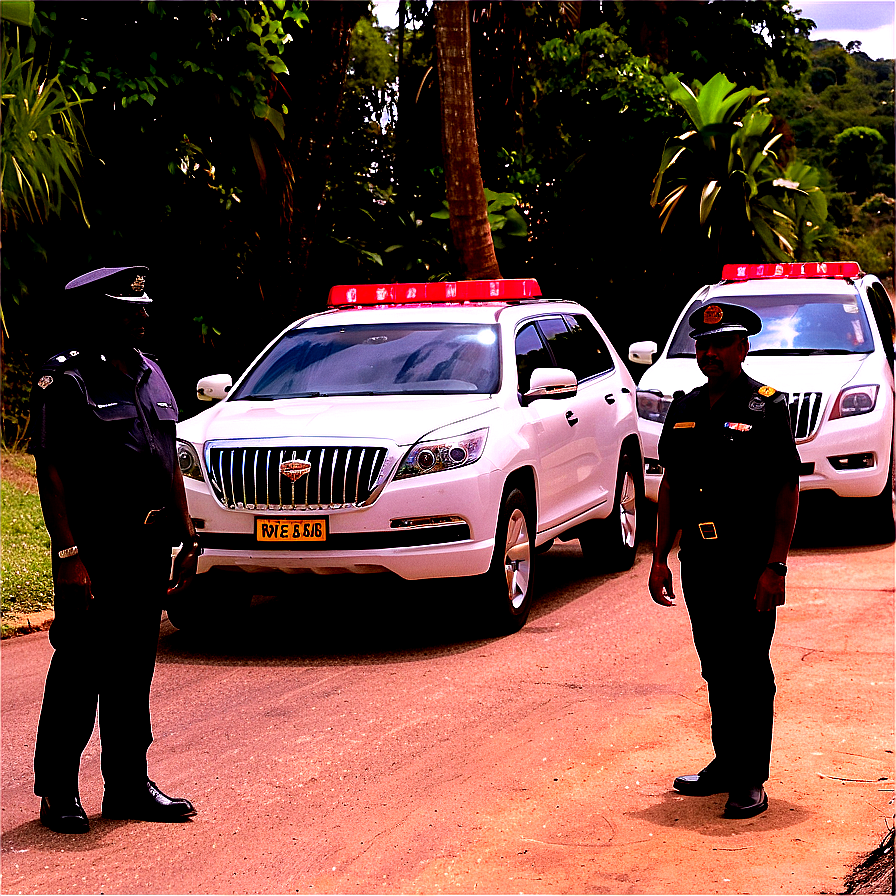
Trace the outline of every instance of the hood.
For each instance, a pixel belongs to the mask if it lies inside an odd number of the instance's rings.
[[[414,395],[410,396],[356,396],[286,399],[271,401],[226,401],[178,424],[178,435],[197,444],[219,439],[283,438],[389,440],[399,445],[412,444],[433,430],[488,413],[497,407],[495,399],[488,395],[457,395],[445,396]],[[470,430],[482,424],[471,420]]]
[[[838,391],[855,378],[868,355],[813,355],[809,356],[748,356],[744,364],[744,371],[753,379],[787,393],[811,391],[820,392],[826,395]],[[706,378],[700,371],[694,358],[663,358],[645,372],[638,385],[638,389],[656,389],[670,396],[677,390],[688,392],[706,382]]]

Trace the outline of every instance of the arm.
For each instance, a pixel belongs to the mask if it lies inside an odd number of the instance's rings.
[[[89,601],[93,599],[90,578],[79,554],[63,559],[58,558],[57,553],[60,549],[72,547],[76,544],[69,525],[64,485],[57,466],[41,454],[36,459],[36,469],[45,524],[50,535],[53,554],[52,563],[55,600],[73,609],[85,609]]]
[[[673,546],[677,530],[673,523],[673,505],[672,490],[666,473],[661,482],[658,496],[656,545],[649,580],[649,591],[654,602],[667,607],[675,606],[672,575],[668,565],[668,555]]]
[[[775,506],[775,524],[772,547],[767,562],[786,562],[796,522],[799,500],[799,491],[798,482],[783,482],[777,496]],[[767,567],[761,574],[755,596],[756,608],[759,612],[770,610],[785,603],[785,578]]]
[[[173,574],[174,583],[168,590],[168,595],[179,593],[188,587],[196,573],[200,549],[196,531],[189,513],[182,473],[175,465],[174,502],[178,514],[179,526],[182,532],[182,546],[174,561]]]

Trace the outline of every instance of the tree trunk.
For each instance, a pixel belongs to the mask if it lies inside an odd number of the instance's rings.
[[[289,119],[287,123],[286,152],[287,182],[291,185],[286,198],[286,212],[289,240],[290,286],[289,293],[293,300],[292,317],[304,313],[309,299],[302,297],[302,287],[306,279],[313,246],[317,233],[318,211],[325,194],[331,150],[340,114],[354,26],[368,8],[366,2],[351,1],[309,3],[309,24],[311,38],[301,60],[284,80],[288,85],[291,96]]]
[[[455,0],[438,0],[435,4],[438,69],[442,117],[442,142],[451,230],[455,247],[460,254],[465,277],[469,279],[496,279],[501,277],[488,220],[487,205],[482,182],[475,125],[470,42],[469,11],[468,3]]]

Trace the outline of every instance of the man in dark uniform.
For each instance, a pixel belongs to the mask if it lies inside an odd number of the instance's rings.
[[[648,586],[655,603],[674,607],[673,580],[666,560],[679,530],[682,586],[711,709],[714,758],[700,773],[677,777],[673,785],[681,794],[702,795],[729,792],[725,817],[746,818],[764,812],[769,802],[763,786],[769,775],[775,682],[769,656],[778,606],[785,604],[786,561],[798,509],[799,461],[783,394],[748,377],[741,368],[749,347],[748,336],[760,332],[762,320],[748,308],[713,302],[699,306],[689,317],[698,365],[709,381],[688,394],[676,397],[669,410],[659,445],[659,458],[665,469],[658,500],[657,543]]]
[[[145,266],[93,270],[65,286],[90,323],[79,347],[51,358],[40,374],[33,392],[33,443],[43,514],[51,538],[55,615],[49,638],[55,650],[48,672],[35,749],[35,794],[41,797],[40,820],[54,831],[83,834],[90,826],[80,802],[78,779],[81,755],[90,738],[99,710],[104,817],[176,822],[196,813],[189,800],[166,797],[148,777],[146,753],[152,741],[149,701],[163,601],[171,571],[172,545],[182,544],[174,563],[174,590],[185,588],[194,574],[199,550],[195,529],[189,516],[175,448],[176,402],[158,366],[133,346],[144,336],[149,298],[145,292]]]

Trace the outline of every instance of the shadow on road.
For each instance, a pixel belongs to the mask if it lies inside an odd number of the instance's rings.
[[[215,664],[358,665],[411,662],[426,656],[439,657],[477,650],[497,639],[483,626],[482,611],[465,580],[450,580],[409,582],[387,574],[366,576],[348,575],[329,576],[299,575],[284,577],[275,592],[255,596],[249,609],[231,620],[211,620],[207,631],[179,631],[166,620],[162,622],[158,662]],[[537,557],[539,584],[527,626],[516,637],[539,631],[538,620],[585,594],[613,576],[599,574],[583,556],[576,540]]]

